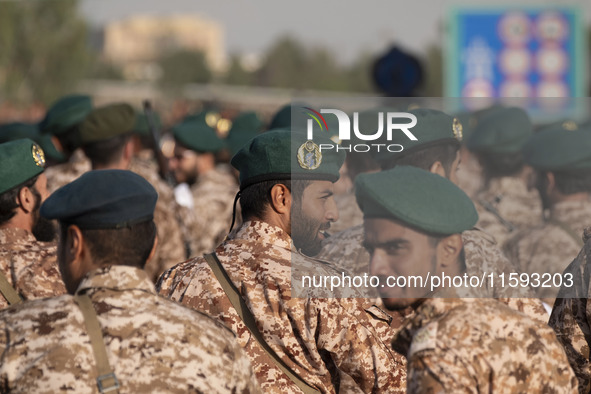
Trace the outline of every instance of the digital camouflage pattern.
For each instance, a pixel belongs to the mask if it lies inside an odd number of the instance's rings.
[[[226,165],[218,165],[211,171],[199,176],[196,184],[191,187],[194,203],[193,218],[188,225],[191,252],[191,256],[198,256],[213,251],[224,239],[228,233],[232,219],[232,209],[235,196],[239,189],[236,180],[232,175],[230,167]]]
[[[33,234],[23,229],[9,228],[0,229],[0,268],[9,282],[21,296],[24,300],[30,300],[66,294],[66,290],[59,271],[57,261],[57,247],[55,243],[38,242]],[[0,294],[0,309],[7,308],[8,304],[4,297]]]
[[[362,275],[369,272],[370,256],[363,246],[364,234],[363,225],[358,225],[340,233],[333,235],[323,242],[323,246],[317,258],[328,261],[337,267],[353,275]],[[505,273],[507,278],[509,273],[516,271],[496,244],[492,237],[479,229],[475,228],[462,233],[466,266],[466,272],[470,275],[475,275],[480,278],[484,274],[494,273],[497,279],[499,274]],[[485,286],[474,291],[472,296],[481,297],[495,298],[514,309],[524,313],[532,318],[547,323],[548,316],[541,302],[535,298],[533,292],[528,288],[513,288],[506,285],[502,288],[500,280],[496,280],[491,287],[490,281],[485,281]],[[375,289],[365,289],[367,297],[374,298],[378,296]]]
[[[402,358],[394,353],[378,332],[388,331],[386,314],[376,316],[365,310],[366,305],[360,299],[316,298],[292,298],[293,286],[299,282],[298,276],[304,273],[331,275],[335,273],[328,265],[295,252],[290,236],[279,228],[260,221],[247,221],[215,250],[219,259],[254,316],[260,331],[269,345],[292,370],[308,383],[324,393],[338,393],[339,375],[348,375],[339,382],[350,392],[404,392],[405,370]],[[229,326],[237,335],[240,344],[250,357],[254,370],[264,392],[273,393],[296,393],[301,392],[263,351],[238,316],[204,258],[199,257],[180,264],[163,275],[158,285],[160,293],[195,309],[200,310]]]
[[[81,282],[77,292],[85,293],[91,298],[103,331],[109,362],[121,386],[119,393],[167,392],[240,393],[259,393],[258,385],[253,377],[248,360],[238,345],[233,334],[225,327],[202,314],[190,310],[157,295],[153,285],[143,270],[127,266],[111,266],[92,271]],[[58,392],[97,393],[96,363],[81,311],[70,294],[59,297],[31,302],[4,310],[0,314],[0,351],[2,355],[0,370],[0,391],[19,393],[53,393]]]
[[[44,172],[47,177],[47,187],[49,192],[52,193],[61,187],[73,181],[88,171],[92,170],[92,165],[89,159],[83,153],[82,149],[77,149],[73,154],[69,161],[65,163],[56,165],[48,168]]]
[[[550,211],[548,219],[541,225],[529,230],[521,232],[507,241],[503,247],[506,255],[517,264],[521,272],[544,274],[562,273],[567,266],[578,255],[583,243],[581,235],[586,227],[591,224],[591,201],[564,201],[556,204]],[[540,288],[536,295],[542,298],[554,298],[559,290],[551,288]]]
[[[165,182],[161,179],[149,161],[133,158],[130,164],[129,170],[141,176],[149,182],[156,190],[158,194],[158,198],[154,212],[154,221],[157,227],[158,243],[154,257],[147,262],[145,269],[149,276],[155,282],[162,273],[176,264],[183,261],[187,258],[185,242],[181,225],[178,220],[180,213],[180,208],[175,199],[173,189]]]
[[[563,274],[572,273],[574,280],[574,287],[562,286],[555,301],[549,323],[556,333],[557,338],[564,348],[570,363],[578,379],[580,393],[587,393],[591,391],[591,357],[590,353],[591,341],[591,305],[589,301],[591,297],[591,277],[590,273],[591,265],[591,228],[586,228],[584,234],[585,244],[578,255],[565,270]]]
[[[516,234],[519,230],[528,229],[540,223],[542,219],[542,207],[539,195],[536,189],[528,190],[522,179],[511,177],[504,177],[496,179],[492,179],[487,188],[476,195],[474,201],[479,217],[477,226],[493,236],[499,245],[503,245],[508,238]],[[491,208],[494,213],[487,209],[486,204]],[[503,220],[509,223],[504,225]],[[513,230],[509,229],[512,224]]]
[[[577,382],[563,349],[557,341],[552,329],[500,303],[490,299],[431,298],[424,301],[394,339],[393,346],[400,353],[406,355],[408,362],[407,389],[409,393],[489,393],[493,392],[510,393],[576,393]]]

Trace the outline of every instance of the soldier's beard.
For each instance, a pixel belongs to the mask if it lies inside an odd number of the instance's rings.
[[[38,241],[45,242],[50,242],[54,240],[56,236],[56,231],[53,222],[47,219],[40,216],[40,212],[41,198],[40,194],[36,190],[32,189],[31,190],[36,199],[36,202],[34,207],[33,214],[34,223],[32,228],[32,232],[35,237]]]
[[[295,246],[308,256],[316,256],[320,251],[322,246],[321,244],[324,236],[320,234],[320,231],[327,231],[330,227],[330,222],[324,223],[304,216],[299,208],[295,207],[292,211],[291,216],[291,235]]]

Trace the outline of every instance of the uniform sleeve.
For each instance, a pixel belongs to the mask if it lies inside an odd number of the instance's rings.
[[[439,356],[433,351],[426,350],[411,356],[409,361],[407,383],[407,389],[409,393],[471,393],[476,392],[477,387],[477,383],[471,376],[466,362],[453,351],[449,350],[444,353],[443,357]]]
[[[318,348],[330,352],[336,366],[354,380],[364,392],[378,392],[386,390],[390,392],[405,392],[405,367],[402,361],[395,356],[393,352],[371,325],[368,315],[356,299],[314,299],[310,305],[318,313],[319,319],[317,338]]]

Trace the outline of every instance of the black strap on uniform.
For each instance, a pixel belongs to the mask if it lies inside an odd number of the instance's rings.
[[[244,323],[250,332],[270,358],[274,361],[277,367],[282,370],[297,387],[305,394],[319,394],[320,392],[303,380],[287,365],[283,361],[267,343],[257,327],[255,319],[239,292],[232,282],[224,268],[214,252],[214,253],[204,255],[207,262],[237,313]]]
[[[4,273],[0,270],[0,291],[6,300],[9,305],[13,305],[21,303],[23,300],[15,289],[10,283]]]
[[[106,348],[103,337],[101,328],[94,308],[90,299],[87,295],[75,295],[75,300],[79,307],[83,315],[88,334],[90,338],[91,343],[97,368],[97,384],[99,393],[111,393],[118,394],[120,386],[119,382],[112,369],[108,360]]]

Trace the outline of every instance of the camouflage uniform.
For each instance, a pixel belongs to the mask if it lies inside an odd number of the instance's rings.
[[[586,393],[591,392],[591,362],[590,358],[591,338],[591,309],[588,301],[591,297],[589,274],[589,260],[591,244],[591,228],[586,228],[584,238],[585,244],[578,255],[566,269],[563,274],[572,273],[574,286],[570,287],[562,286],[554,305],[550,319],[549,324],[555,331],[558,339],[564,348],[570,363],[579,381],[579,393]]]
[[[189,236],[192,256],[198,256],[211,251],[224,240],[229,230],[232,218],[232,209],[235,196],[238,191],[238,187],[229,167],[224,165],[219,165],[214,169],[198,177],[197,183],[191,187],[194,203],[194,210],[193,219],[189,226]]]
[[[488,233],[494,236],[499,245],[503,245],[507,239],[517,233],[518,230],[530,228],[541,222],[542,214],[542,208],[540,198],[538,192],[534,190],[529,191],[522,180],[514,177],[504,177],[491,180],[487,188],[479,193],[474,200],[479,217],[478,226],[483,229]],[[508,227],[502,223],[499,217],[485,208],[487,202],[491,206],[500,217],[514,226],[514,230],[510,231]]]
[[[185,242],[181,228],[178,220],[180,213],[180,208],[175,199],[173,189],[165,183],[154,170],[150,162],[145,160],[132,159],[129,170],[134,172],[146,179],[156,190],[158,194],[158,199],[154,213],[154,220],[156,224],[158,232],[158,243],[155,256],[146,264],[145,270],[154,282],[161,274],[171,267],[187,258]]]
[[[564,352],[550,328],[490,299],[477,299],[438,298],[425,300],[394,340],[393,345],[396,350],[407,356],[408,364],[408,392],[415,393],[456,392],[507,392],[576,393],[576,380]]]
[[[52,243],[38,242],[32,234],[24,229],[8,228],[0,229],[0,268],[8,280],[19,294],[26,300],[42,298],[65,294],[66,290],[59,271],[56,258],[56,245]],[[0,295],[0,308],[9,307],[5,299]]]
[[[582,240],[580,236],[585,228],[591,224],[591,201],[564,201],[557,204],[550,210],[549,220],[536,228],[521,232],[506,242],[504,249],[507,256],[516,263],[522,272],[543,274],[548,273],[552,274],[561,273],[579,252],[582,246]],[[552,288],[539,288],[538,297],[555,297],[557,292]]]
[[[324,393],[336,393],[335,373],[349,375],[340,382],[350,390],[393,392],[404,391],[405,371],[401,357],[393,353],[378,333],[388,329],[385,315],[367,313],[358,299],[317,298],[292,298],[293,286],[298,282],[292,268],[298,266],[302,273],[307,270],[329,274],[333,272],[318,262],[295,252],[289,235],[277,227],[258,221],[248,221],[216,250],[218,257],[257,321],[257,326],[273,350],[297,375]],[[263,391],[272,393],[301,392],[279,369],[260,347],[238,316],[205,260],[201,257],[190,260],[175,267],[162,276],[158,285],[162,294],[191,307],[202,311],[228,325],[237,334],[240,345],[246,349]],[[359,388],[353,388],[351,377]]]
[[[90,272],[79,285],[78,292],[87,294],[94,304],[102,330],[110,364],[121,385],[119,393],[164,392],[213,392],[226,393],[259,392],[258,385],[253,377],[249,363],[231,332],[220,324],[204,316],[158,296],[153,285],[143,270],[126,266],[110,266]],[[2,355],[0,370],[0,391],[51,393],[56,392],[97,393],[95,361],[82,314],[71,295],[36,301],[5,310],[0,315],[0,344]]]
[[[324,241],[323,247],[317,258],[328,261],[353,275],[362,275],[369,272],[370,255],[363,247],[364,233],[363,226],[359,225],[331,237]],[[484,274],[495,273],[496,277],[501,273],[515,272],[514,268],[500,250],[491,236],[476,228],[462,233],[462,238],[464,245],[466,268],[468,274],[480,277]],[[499,282],[495,282],[492,287],[487,279],[484,287],[477,290],[475,296],[495,298],[513,308],[533,318],[546,323],[548,316],[541,302],[533,297],[533,293],[529,289],[505,287],[501,287]],[[376,289],[368,289],[368,297],[377,297]],[[381,300],[378,299],[373,301],[379,304]]]
[[[86,157],[81,149],[77,149],[67,163],[59,164],[48,168],[44,171],[47,177],[47,187],[49,192],[51,193],[76,179],[83,174],[91,170],[92,166],[90,160]]]

